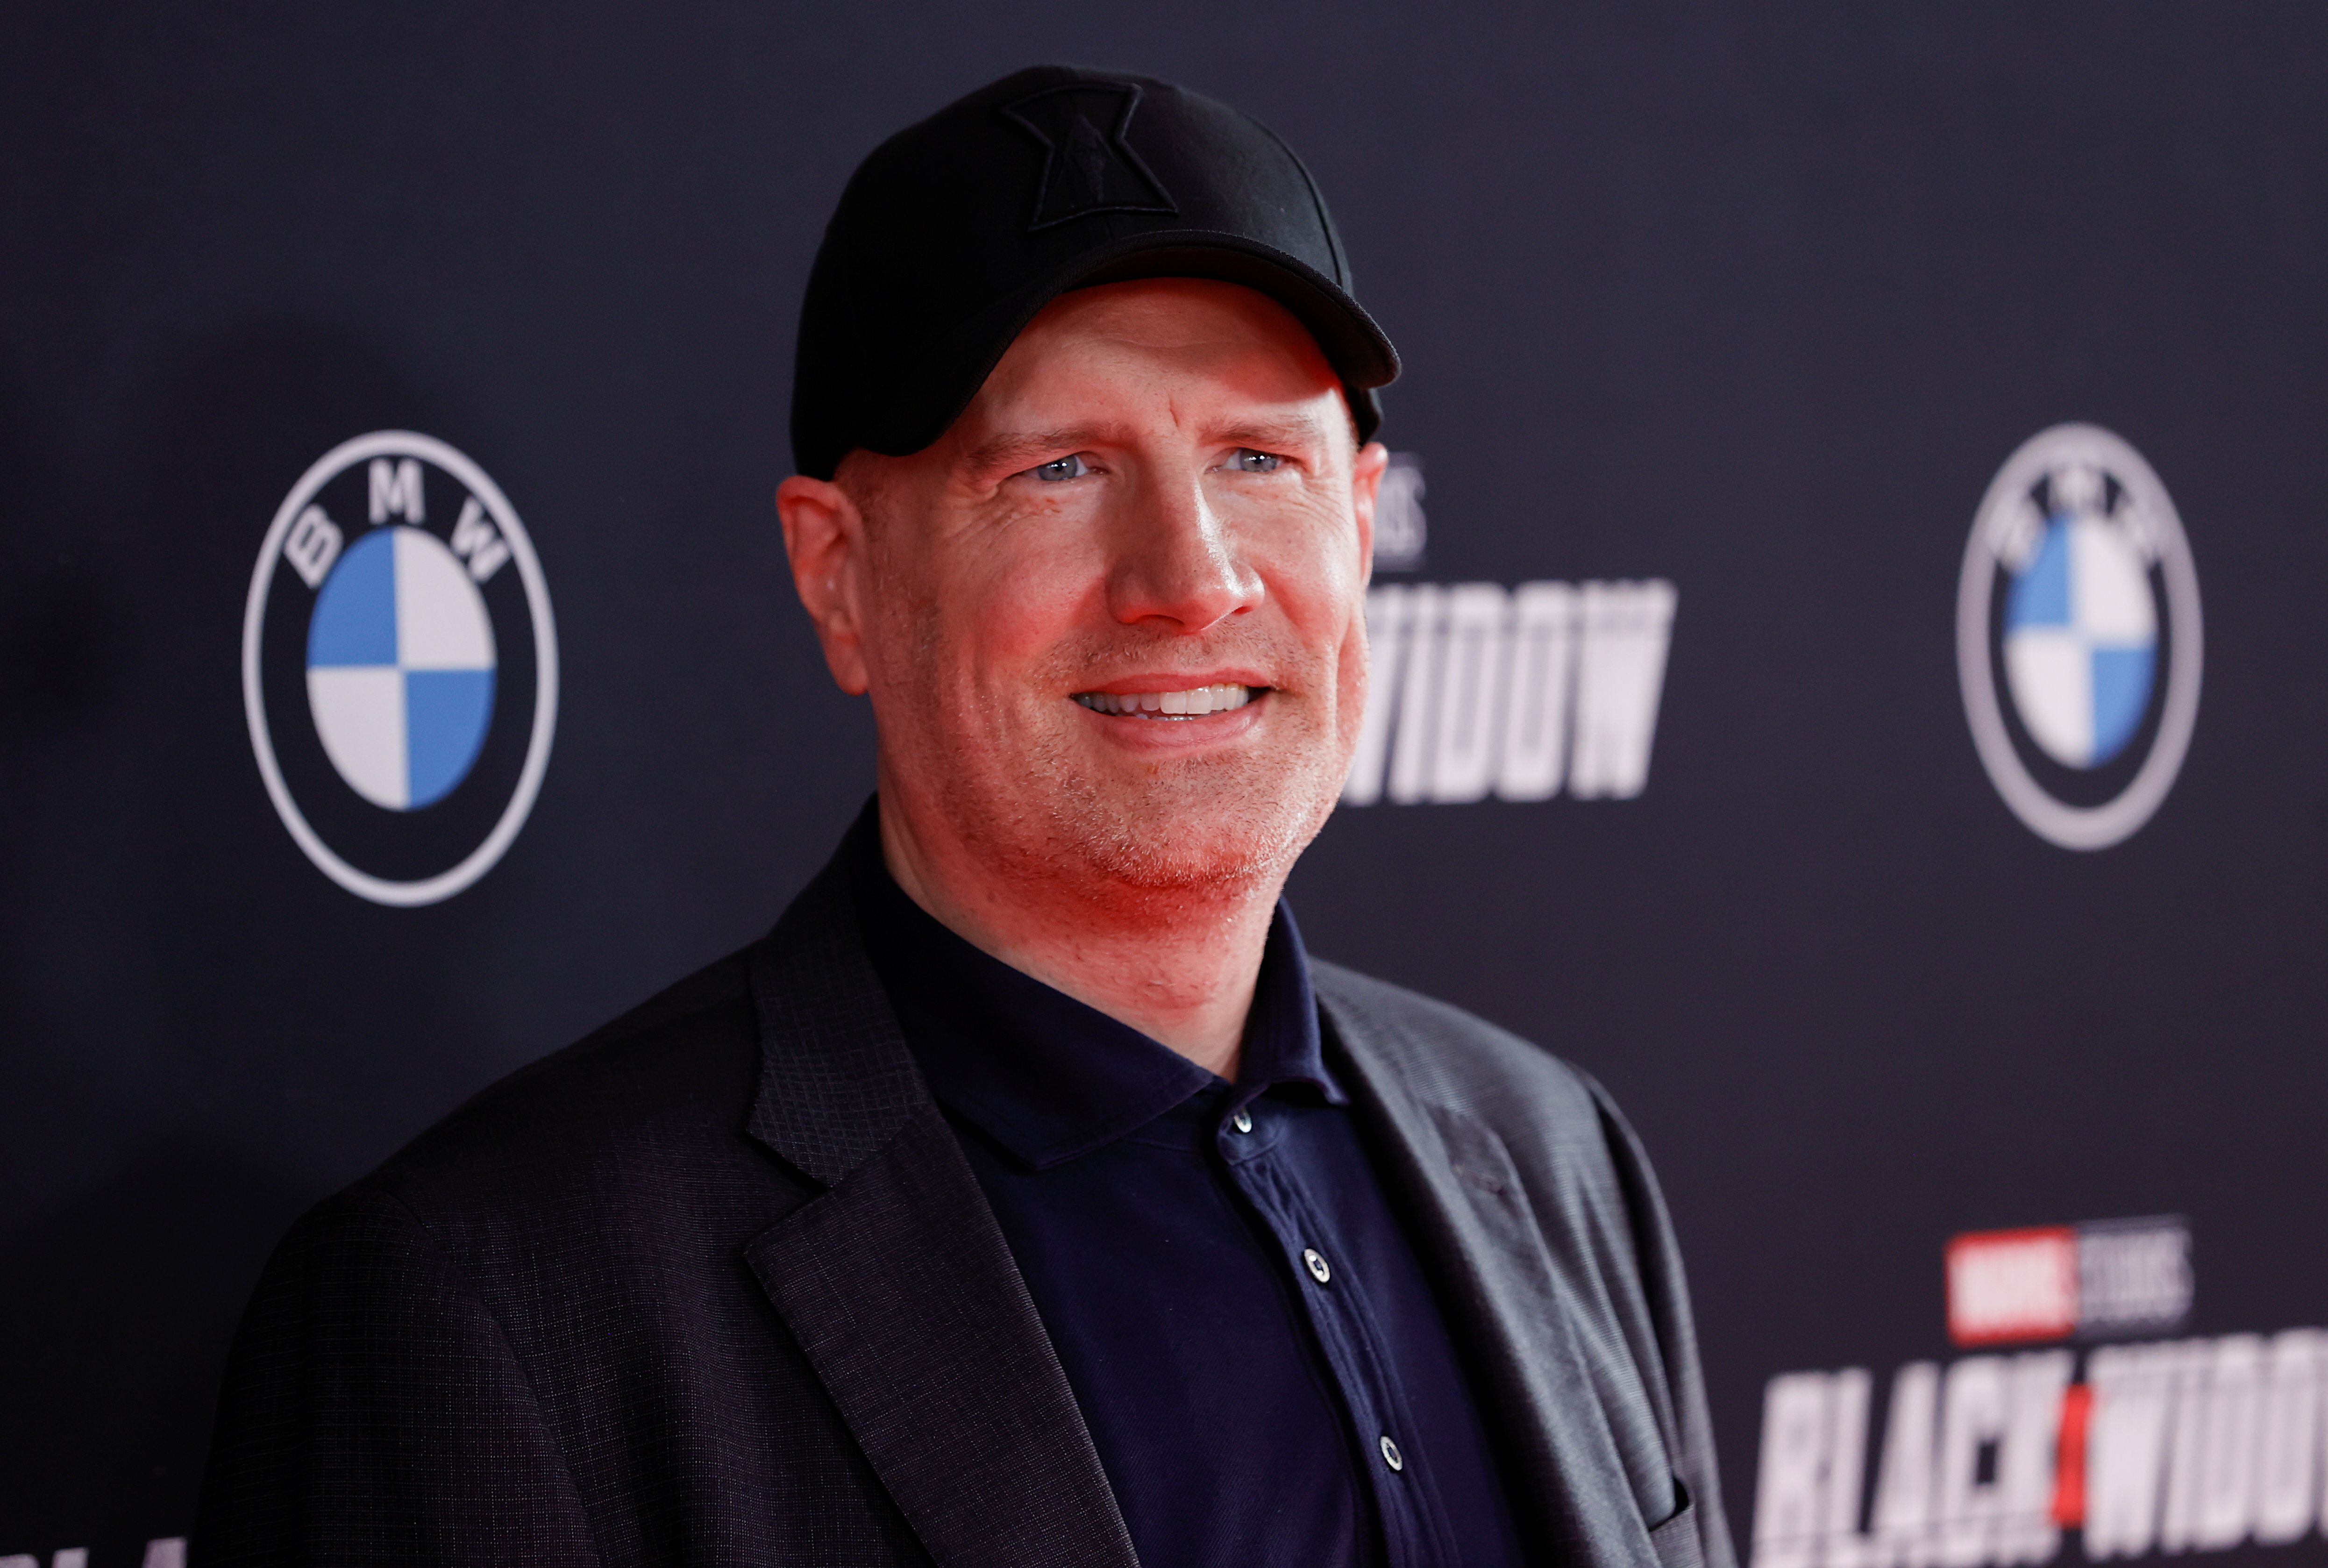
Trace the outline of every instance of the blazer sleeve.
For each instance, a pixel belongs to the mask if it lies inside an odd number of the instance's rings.
[[[1641,1273],[1641,1284],[1662,1355],[1665,1387],[1654,1390],[1675,1473],[1689,1492],[1685,1506],[1695,1513],[1696,1540],[1704,1568],[1736,1568],[1736,1558],[1721,1496],[1713,1430],[1681,1257],[1670,1217],[1640,1141],[1601,1085],[1588,1079],[1632,1225],[1633,1251]],[[1661,1544],[1660,1558],[1670,1564],[1675,1559]]]
[[[196,1564],[590,1564],[597,1562],[575,1486],[522,1368],[484,1303],[464,1285],[423,1223],[395,1196],[366,1184],[326,1202],[296,1225],[266,1268],[232,1347],[190,1551]]]

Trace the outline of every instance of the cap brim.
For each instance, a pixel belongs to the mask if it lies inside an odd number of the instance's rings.
[[[1381,418],[1374,390],[1394,380],[1400,369],[1396,352],[1382,330],[1347,292],[1308,265],[1275,249],[1234,235],[1170,230],[1127,238],[1077,256],[1072,266],[994,303],[949,331],[902,380],[864,429],[860,443],[873,452],[899,456],[921,451],[941,437],[969,404],[1019,333],[1050,301],[1073,289],[1148,277],[1187,277],[1216,279],[1252,287],[1283,305],[1309,331],[1346,387],[1360,441],[1371,439]]]

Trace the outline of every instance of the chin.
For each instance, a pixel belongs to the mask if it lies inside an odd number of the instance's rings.
[[[1322,826],[1338,793],[1341,771],[1307,762],[1294,767],[1263,769],[1202,764],[1139,779],[1119,779],[1059,790],[1047,812],[1063,843],[1072,845],[1079,859],[1112,884],[1145,892],[1233,893],[1281,878]]]

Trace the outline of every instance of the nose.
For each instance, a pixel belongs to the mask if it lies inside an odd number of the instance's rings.
[[[1234,539],[1206,496],[1199,474],[1193,473],[1156,473],[1149,475],[1118,521],[1108,580],[1108,608],[1120,623],[1167,622],[1184,634],[1199,634],[1260,604],[1263,592],[1261,576],[1241,559]]]

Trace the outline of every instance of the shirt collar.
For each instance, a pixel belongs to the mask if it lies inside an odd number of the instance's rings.
[[[1281,899],[1272,921],[1234,1086],[1142,1033],[983,953],[923,910],[895,883],[880,850],[877,799],[865,807],[844,842],[844,858],[865,943],[934,1097],[1024,1162],[1040,1170],[1073,1160],[1147,1123],[1202,1092],[1222,1091],[1224,1113],[1273,1089],[1307,1084],[1332,1104],[1346,1099],[1325,1066],[1305,951],[1287,905]]]

